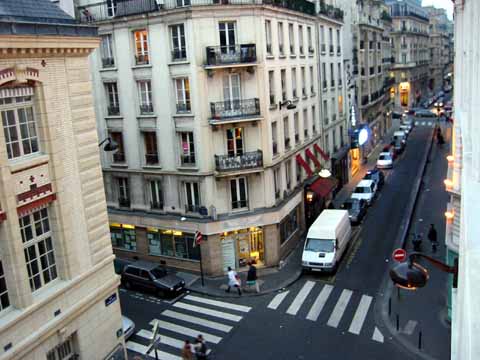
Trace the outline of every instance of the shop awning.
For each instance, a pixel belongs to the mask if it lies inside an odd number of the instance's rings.
[[[325,161],[328,161],[329,160],[329,156],[322,150],[318,144],[314,144],[314,149],[318,152],[319,152],[322,157]]]
[[[329,177],[331,178],[319,178],[314,182],[310,185],[310,189],[314,192],[321,197],[325,197],[335,189],[337,185],[337,181],[335,178]]]
[[[307,163],[302,157],[299,153],[297,156],[296,154],[296,159],[297,163],[299,163],[305,170],[309,178],[310,177],[313,175],[313,172]]]
[[[56,194],[51,194],[47,196],[29,203],[28,204],[17,207],[17,214],[21,217],[32,213],[46,207],[47,206],[52,202],[56,200]]]
[[[321,164],[320,162],[311,151],[311,150],[307,148],[305,151],[306,156],[308,156],[314,163],[317,169],[319,169],[321,168]]]

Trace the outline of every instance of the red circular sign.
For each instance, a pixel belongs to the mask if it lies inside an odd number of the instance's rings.
[[[394,250],[392,256],[393,260],[394,260],[398,262],[402,262],[406,260],[407,254],[405,250],[403,249],[399,248]]]

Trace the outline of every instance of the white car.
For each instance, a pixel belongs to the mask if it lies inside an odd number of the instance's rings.
[[[406,124],[402,124],[399,126],[399,130],[401,130],[405,132],[406,136],[408,136],[411,129],[412,128],[408,125]]]
[[[130,337],[132,336],[135,330],[135,325],[133,321],[125,316],[122,315],[122,328],[125,340],[125,341]]]
[[[351,198],[353,198],[366,201],[368,205],[371,205],[376,194],[377,188],[375,181],[371,180],[361,180],[357,185],[353,192],[351,196]]]
[[[376,164],[377,168],[382,169],[389,169],[393,168],[393,158],[390,152],[383,152],[381,153],[380,153]]]

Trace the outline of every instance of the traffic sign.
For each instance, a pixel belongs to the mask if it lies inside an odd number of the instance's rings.
[[[401,248],[398,248],[393,251],[392,257],[394,261],[401,262],[405,261],[407,257],[407,254],[405,250]]]

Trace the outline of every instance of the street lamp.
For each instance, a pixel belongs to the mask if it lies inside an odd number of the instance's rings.
[[[109,137],[107,137],[107,138],[101,141],[98,145],[100,147],[105,143],[106,143],[104,147],[103,148],[104,151],[109,152],[110,152],[118,150],[119,147],[117,143]]]
[[[429,278],[428,270],[414,261],[418,258],[423,258],[442,271],[453,274],[453,288],[457,288],[458,274],[458,259],[455,259],[454,266],[450,266],[439,261],[431,257],[418,252],[414,252],[409,255],[407,262],[397,264],[390,271],[390,278],[397,287],[409,290],[414,290],[425,286]]]
[[[281,111],[282,107],[286,106],[287,110],[291,110],[296,108],[296,105],[291,102],[293,101],[289,100],[279,101],[279,108]]]
[[[330,170],[329,170],[325,168],[321,170],[318,174],[321,178],[327,178],[331,177],[332,174],[331,174]]]

